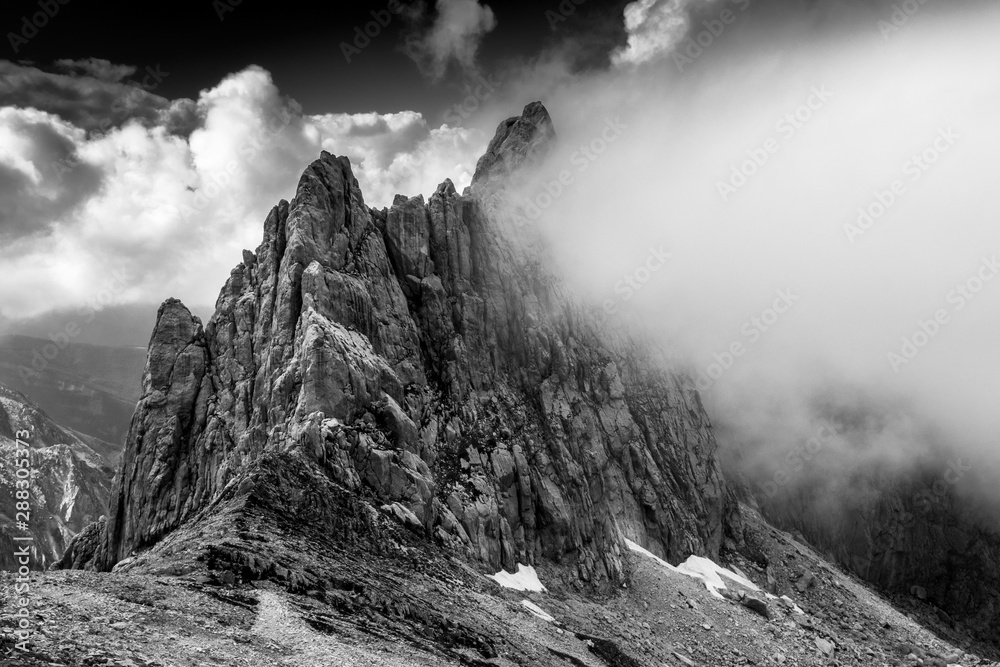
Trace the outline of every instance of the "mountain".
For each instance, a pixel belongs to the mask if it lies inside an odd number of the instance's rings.
[[[723,479],[710,420],[690,379],[671,370],[662,352],[575,296],[552,270],[545,243],[504,204],[505,185],[557,138],[547,111],[536,102],[500,125],[464,194],[445,181],[429,199],[399,196],[386,210],[367,207],[348,160],[325,152],[305,170],[293,199],[274,206],[265,222],[263,243],[233,270],[206,325],[173,298],[159,309],[142,377],[141,392],[109,500],[107,519],[87,527],[68,547],[59,566],[90,572],[48,574],[40,593],[61,628],[78,613],[89,623],[67,645],[39,637],[38,664],[70,659],[92,626],[122,631],[101,643],[135,664],[208,664],[560,665],[742,664],[987,664],[955,647],[991,651],[920,603],[899,610],[793,538],[772,528],[745,502],[749,491]],[[95,594],[128,603],[120,610],[100,611],[90,602]],[[69,610],[59,608],[46,582],[69,595]],[[130,629],[151,640],[143,649],[126,638]],[[512,581],[536,592],[514,592],[497,584]]]
[[[112,461],[117,461],[140,390],[139,382],[146,355],[146,348],[107,347],[66,342],[57,336],[56,341],[9,335],[0,337],[0,383],[29,397],[58,423],[99,441],[95,446],[101,455]]]
[[[796,531],[867,582],[884,591],[928,601],[945,624],[956,626],[959,622],[983,640],[996,643],[1000,638],[1000,538],[996,513],[978,512],[968,499],[957,498],[952,487],[965,471],[953,463],[937,466],[936,470],[948,470],[947,485],[942,477],[928,474],[909,479],[889,474],[875,475],[854,485],[863,491],[841,501],[844,506],[834,513],[821,500],[825,483],[818,479],[814,485],[772,498],[761,499],[764,513],[775,525]]]
[[[233,271],[206,328],[178,301],[167,301],[159,311],[143,377],[142,392],[113,491],[106,533],[93,565],[106,570],[132,552],[153,544],[221,499],[251,494],[253,474],[308,474],[406,522],[496,568],[547,560],[563,563],[570,574],[594,585],[618,585],[623,577],[621,553],[624,538],[637,540],[673,560],[694,553],[717,556],[727,532],[738,540],[738,510],[722,478],[709,421],[690,382],[649,362],[651,352],[575,300],[546,266],[540,245],[506,237],[471,192],[461,196],[447,181],[429,199],[397,197],[392,209],[368,209],[347,160],[324,153],[302,176],[294,200],[278,204],[266,219],[263,244]],[[524,117],[502,125],[487,154],[525,155],[555,135],[542,105],[529,105]],[[505,172],[509,158],[481,164],[473,189],[491,187],[489,174]]]
[[[299,535],[318,516],[316,505],[290,498],[289,487],[276,488],[271,503],[284,499],[290,510],[307,510],[280,523],[256,523],[246,505],[240,516],[219,516],[198,526],[191,522],[114,573],[51,571],[32,582],[32,619],[27,652],[13,653],[16,636],[0,620],[0,664],[8,653],[16,666],[93,665],[156,667],[235,665],[278,667],[517,667],[679,667],[796,666],[998,666],[935,615],[932,607],[914,598],[890,600],[870,590],[795,538],[769,527],[751,509],[744,512],[745,530],[759,546],[768,569],[735,554],[722,575],[707,562],[693,559],[676,569],[630,546],[621,555],[629,574],[627,585],[597,596],[562,582],[558,565],[540,563],[535,574],[545,590],[516,590],[483,575],[483,568],[380,512],[341,513],[336,524],[316,525],[316,535],[326,531],[324,548],[294,553],[297,560],[282,559],[264,579],[254,579],[258,553],[286,543],[278,531],[289,529]],[[194,550],[199,529],[214,543],[213,533],[226,532],[226,547],[258,545],[241,566],[213,555],[200,562]],[[0,606],[15,577],[0,571]],[[522,570],[513,583],[528,583],[532,573]],[[769,581],[780,597],[763,592]],[[721,578],[708,588],[711,573]]]
[[[73,432],[58,425],[22,394],[0,385],[0,518],[0,567],[14,571],[18,568],[14,554],[23,544],[14,537],[31,535],[31,567],[43,569],[61,556],[70,540],[81,530],[105,514],[113,475],[112,467],[97,451],[110,449],[109,444]],[[30,434],[26,439],[22,434],[20,439],[28,444],[31,475],[28,489],[18,486],[20,461],[26,459],[18,453],[17,436],[23,430]],[[28,531],[16,527],[20,519],[17,502],[28,502]],[[15,497],[18,490],[30,492],[24,501]]]

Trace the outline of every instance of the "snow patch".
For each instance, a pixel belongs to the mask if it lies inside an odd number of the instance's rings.
[[[530,601],[526,600],[522,600],[522,605],[530,612],[534,615],[543,620],[550,623],[555,621],[555,618]]]
[[[679,573],[702,581],[712,596],[720,599],[724,597],[717,591],[727,588],[723,577],[728,579],[752,591],[760,591],[758,587],[750,581],[726,568],[720,566],[709,559],[692,555],[683,563],[676,568],[630,540],[626,540],[626,544],[632,551],[643,555],[656,561],[661,565],[673,572]]]
[[[535,569],[531,566],[526,566],[518,563],[518,569],[516,574],[512,574],[503,570],[493,575],[487,577],[492,579],[505,588],[521,591],[542,592],[546,591],[545,587],[540,583]]]
[[[723,597],[717,592],[727,588],[722,576],[753,591],[760,590],[755,584],[726,568],[720,566],[709,559],[693,555],[677,568],[680,573],[702,580],[706,587],[713,596],[720,598]]]
[[[662,566],[673,572],[678,572],[678,569],[637,544],[627,539],[625,539],[626,544],[630,550],[645,556],[657,562]]]

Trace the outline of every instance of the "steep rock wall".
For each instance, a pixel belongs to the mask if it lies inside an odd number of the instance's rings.
[[[390,209],[367,208],[348,160],[325,153],[303,173],[294,200],[278,204],[266,218],[263,243],[233,271],[218,300],[216,313],[205,327],[177,301],[167,301],[159,312],[143,377],[143,394],[131,424],[106,526],[87,540],[97,546],[93,556],[74,553],[74,564],[108,569],[132,552],[152,544],[211,505],[246,467],[270,450],[306,457],[321,466],[335,483],[428,535],[496,568],[545,559],[570,566],[581,579],[598,584],[620,580],[622,537],[633,538],[673,561],[694,553],[716,556],[727,535],[739,536],[739,512],[722,478],[711,426],[691,382],[668,371],[653,351],[577,301],[547,266],[544,247],[520,237],[484,199],[555,136],[547,111],[537,102],[502,124],[479,166],[473,187],[463,196],[446,180],[429,199],[398,197]]]

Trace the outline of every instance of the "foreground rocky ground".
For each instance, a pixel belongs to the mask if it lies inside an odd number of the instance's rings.
[[[287,560],[297,545],[289,534],[275,541],[260,535],[253,520],[240,520],[233,535],[219,542],[210,537],[193,549],[187,539],[173,540],[125,564],[118,572],[57,571],[33,574],[30,652],[14,649],[13,575],[4,573],[0,598],[4,613],[0,635],[0,666],[103,665],[125,666],[284,665],[299,667],[315,665],[558,665],[630,667],[637,665],[995,665],[959,631],[937,622],[933,610],[915,602],[885,600],[825,561],[806,546],[760,521],[751,510],[745,510],[759,549],[758,564],[733,553],[726,564],[777,594],[786,594],[794,604],[729,583],[722,599],[713,597],[700,581],[672,571],[640,552],[623,554],[632,574],[621,589],[599,596],[567,583],[558,567],[539,568],[539,577],[549,590],[540,594],[506,590],[462,560],[429,545],[387,515],[374,518],[370,527],[382,546],[368,551],[335,547],[318,559]],[[266,552],[297,569],[260,562]],[[227,558],[244,553],[241,567]],[[212,524],[197,530],[210,536]],[[346,541],[357,548],[356,535]]]

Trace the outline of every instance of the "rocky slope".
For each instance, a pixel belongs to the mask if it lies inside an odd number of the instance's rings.
[[[111,667],[252,666],[313,667],[520,666],[584,667],[875,666],[995,665],[969,639],[940,622],[929,607],[915,600],[896,607],[791,537],[769,527],[753,511],[746,511],[746,532],[768,564],[766,569],[737,555],[731,563],[761,588],[768,587],[789,599],[779,599],[727,579],[720,596],[713,596],[700,581],[669,569],[646,555],[625,551],[621,558],[631,575],[627,584],[599,597],[560,583],[559,566],[541,564],[538,577],[548,590],[528,593],[499,587],[475,562],[465,563],[387,515],[366,510],[361,502],[339,516],[323,550],[304,550],[303,528],[317,509],[305,496],[292,500],[280,480],[257,480],[255,496],[269,487],[285,500],[280,506],[260,496],[238,513],[225,510],[184,526],[113,573],[68,571],[37,573],[30,580],[32,606],[25,651],[18,650],[13,620],[0,616],[0,664],[33,667],[105,665]],[[12,609],[13,575],[0,573],[0,609]],[[251,575],[263,556],[281,559],[262,580]],[[224,553],[257,554],[239,564],[220,557]]]
[[[902,482],[898,474],[875,476],[857,485],[869,490],[844,500],[842,510],[834,513],[818,499],[824,497],[822,481],[779,497],[764,499],[763,507],[774,524],[793,529],[869,583],[885,591],[929,603],[947,626],[968,628],[980,639],[1000,646],[1000,536],[996,515],[975,513],[967,500],[958,499],[954,492],[955,480],[943,485],[941,476],[927,473]],[[932,469],[948,471],[947,475],[968,474],[968,470],[953,470],[946,464]]]
[[[446,180],[429,199],[398,197],[390,209],[367,208],[348,160],[325,153],[302,175],[294,200],[280,202],[267,217],[261,247],[245,254],[219,296],[216,313],[204,328],[179,301],[167,301],[159,311],[142,382],[142,392],[113,489],[108,520],[93,554],[77,549],[72,559],[102,570],[155,543],[225,498],[252,496],[252,467],[279,466],[268,474],[315,476],[330,486],[495,569],[545,561],[563,564],[568,576],[600,587],[623,580],[622,539],[629,538],[674,561],[693,553],[716,556],[728,536],[732,547],[740,541],[739,511],[721,475],[709,421],[690,382],[661,368],[650,351],[577,302],[546,268],[544,249],[484,209],[481,194],[502,189],[502,179],[555,137],[548,113],[537,103],[499,127],[469,192],[460,195]]]
[[[80,531],[105,514],[113,473],[109,463],[94,450],[103,444],[59,426],[21,394],[0,385],[0,567],[14,571],[18,568],[14,554],[24,543],[14,541],[14,537],[31,536],[31,568],[43,569],[59,558],[72,538]],[[30,452],[30,483],[27,489],[30,497],[25,501],[15,498],[18,488],[18,462],[24,458],[15,454],[18,449],[15,437],[20,430],[31,433],[23,441],[28,443]],[[19,528],[17,502],[28,502],[27,530]]]

